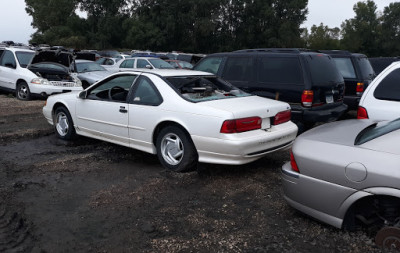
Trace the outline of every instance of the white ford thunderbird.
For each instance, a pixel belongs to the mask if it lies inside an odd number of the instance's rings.
[[[251,162],[271,152],[289,147],[297,135],[297,126],[290,121],[290,106],[286,103],[267,99],[245,93],[223,80],[209,73],[185,70],[145,70],[116,73],[96,83],[79,93],[60,94],[49,97],[43,109],[43,114],[50,124],[54,125],[57,136],[62,139],[68,140],[73,138],[78,134],[130,147],[157,155],[160,161],[166,168],[176,171],[187,171],[195,168],[198,162],[237,165]]]

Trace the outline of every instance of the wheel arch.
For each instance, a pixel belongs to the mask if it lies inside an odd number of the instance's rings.
[[[60,107],[65,107],[69,112],[71,115],[71,111],[69,107],[64,103],[60,102],[56,102],[53,106],[52,109],[52,113],[53,121],[54,123],[55,111]],[[72,115],[71,116],[72,118]]]
[[[166,121],[159,122],[155,128],[154,129],[152,138],[152,142],[154,146],[156,146],[157,138],[161,130],[162,129],[168,126],[175,126],[179,128],[184,131],[187,136],[187,138],[188,136],[193,143],[193,141],[188,130],[181,124],[175,121],[171,120],[164,120]]]

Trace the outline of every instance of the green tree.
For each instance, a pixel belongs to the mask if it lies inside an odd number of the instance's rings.
[[[314,25],[311,28],[311,29],[310,33],[306,39],[307,41],[307,45],[309,48],[318,50],[321,49],[339,49],[340,41],[340,30],[338,27],[332,28],[330,28],[322,23],[318,26]]]
[[[371,0],[367,0],[366,2],[359,2],[354,5],[353,9],[356,14],[354,18],[344,21],[341,26],[342,30],[342,34],[341,47],[345,49],[349,50],[353,52],[359,52],[367,54],[369,56],[376,56],[380,55],[380,46],[378,41],[380,28],[379,27],[379,20],[377,16],[377,7],[375,3]]]
[[[393,2],[389,6],[384,8],[382,19],[382,34],[381,38],[382,52],[381,56],[400,56],[400,2]]]

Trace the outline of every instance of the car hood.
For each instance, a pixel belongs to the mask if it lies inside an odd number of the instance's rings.
[[[260,97],[256,96],[248,96],[246,97],[241,97],[231,98],[201,102],[201,106],[206,106],[225,111],[231,112],[235,118],[239,118],[255,116],[259,116],[263,118],[275,116],[278,112],[288,110],[291,108],[287,103],[270,99]]]
[[[71,63],[72,65],[74,61],[74,57],[72,53],[64,51],[54,50],[46,50],[44,51],[37,51],[32,59],[30,64],[40,63],[43,62],[54,62],[62,65],[70,69]]]
[[[92,80],[96,81],[104,78],[112,74],[114,72],[108,71],[91,71],[93,72],[88,72],[80,73],[78,74],[78,78],[83,78]]]
[[[357,136],[361,131],[371,125],[375,124],[375,122],[371,120],[366,120],[353,119],[349,120],[339,121],[322,125],[314,128],[300,135],[297,139],[305,139],[315,141],[332,143],[342,145],[350,146],[354,146],[354,143]]]

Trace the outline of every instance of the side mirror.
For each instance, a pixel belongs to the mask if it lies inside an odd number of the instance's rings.
[[[144,66],[148,69],[152,69],[154,68],[150,65],[149,65]]]
[[[80,99],[86,99],[87,97],[87,90],[83,90],[85,91],[80,92],[78,96]]]
[[[11,68],[15,69],[16,67],[17,66],[13,63],[5,63],[5,67]]]

